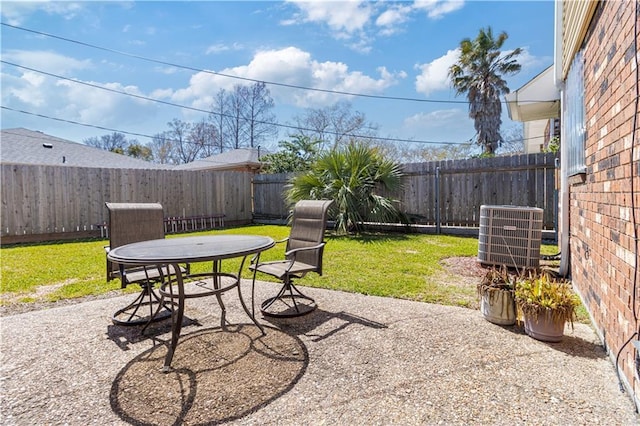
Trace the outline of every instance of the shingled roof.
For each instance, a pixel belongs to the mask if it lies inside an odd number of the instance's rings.
[[[237,169],[240,167],[245,167],[251,169],[259,169],[263,166],[258,157],[267,153],[257,148],[239,148],[233,150],[187,163],[175,166],[174,170],[202,170],[206,169],[221,170],[226,170]]]
[[[51,165],[100,168],[154,169],[170,169],[174,166],[158,164],[107,151],[45,134],[41,132],[20,128],[1,130],[0,149],[0,163]]]

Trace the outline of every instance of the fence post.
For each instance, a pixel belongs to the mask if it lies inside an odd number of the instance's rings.
[[[441,233],[440,212],[440,166],[436,167],[435,182],[436,191],[435,194],[436,221],[436,233],[439,234]]]

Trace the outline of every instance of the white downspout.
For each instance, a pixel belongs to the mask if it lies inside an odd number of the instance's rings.
[[[560,141],[561,166],[560,169],[560,190],[559,199],[561,216],[559,221],[561,230],[560,237],[560,246],[561,258],[559,270],[559,274],[565,277],[569,275],[570,271],[570,246],[569,242],[570,234],[569,230],[570,222],[569,210],[570,208],[569,200],[568,167],[568,151],[566,142],[565,119],[564,109],[565,103],[565,91],[563,75],[563,2],[559,0],[556,0],[555,4],[554,67],[554,82],[560,93],[561,104],[560,121]]]
[[[564,110],[565,94],[564,85],[562,85],[561,92],[561,138],[560,151],[561,155],[560,162],[560,192],[559,196],[560,204],[560,221],[561,225],[560,244],[561,259],[560,263],[559,272],[560,276],[567,277],[570,273],[570,214],[569,216],[570,206],[569,188],[568,177],[568,151],[567,144],[561,141],[566,141],[565,136],[566,133],[564,123],[565,117]]]

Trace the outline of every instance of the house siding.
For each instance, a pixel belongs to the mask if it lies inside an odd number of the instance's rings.
[[[580,1],[562,1],[563,13],[563,66],[562,68],[563,76],[566,77],[572,59],[580,47],[588,28],[588,24],[598,3],[598,0],[584,0]]]
[[[640,291],[634,296],[634,278],[640,287],[637,244],[635,240],[632,206],[635,205],[635,218],[640,221],[640,179],[637,165],[640,157],[640,132],[636,131],[635,142],[632,137],[634,116],[638,114],[636,103],[636,52],[634,28],[635,16],[634,3],[629,1],[599,2],[584,38],[585,123],[586,127],[585,158],[586,172],[583,182],[572,182],[570,189],[570,226],[571,276],[574,286],[581,296],[614,362],[619,353],[619,368],[626,386],[632,390],[637,404],[640,399],[640,385],[635,366],[636,352],[633,345],[625,344],[638,330],[639,322],[635,315],[640,315]]]

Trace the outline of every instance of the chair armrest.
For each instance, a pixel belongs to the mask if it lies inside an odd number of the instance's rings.
[[[285,252],[285,256],[288,257],[292,255],[293,255],[294,259],[297,253],[303,251],[316,250],[321,248],[326,245],[326,242],[322,242],[322,243],[312,246],[294,249]]]
[[[250,261],[250,264],[255,264],[260,255],[260,253],[255,253],[257,254],[253,255]],[[285,242],[289,240],[289,237],[287,237],[283,239],[278,241],[275,241],[275,244],[279,244]]]
[[[290,262],[286,269],[287,273],[295,266],[297,254],[302,252],[314,250],[322,250],[327,243],[323,241],[317,245],[290,250],[285,252],[285,256]]]

